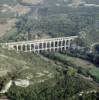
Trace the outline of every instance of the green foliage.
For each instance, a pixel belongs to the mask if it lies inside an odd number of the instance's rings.
[[[68,60],[66,56],[67,55],[65,55],[58,53],[44,53],[44,56],[46,56],[51,59],[62,62],[63,63],[69,65],[72,63],[69,61]]]
[[[65,55],[69,60],[67,61],[71,61],[71,62],[74,66],[75,67],[78,69],[78,72],[86,76],[89,76],[89,73],[95,80],[99,81],[99,54],[95,53],[87,53],[83,52],[79,51],[81,52],[77,51],[72,51],[74,52],[65,53],[67,54],[63,53],[64,57]],[[70,55],[72,57],[69,57]],[[68,54],[69,56],[67,56]]]
[[[89,81],[84,80],[79,77],[71,76],[67,74],[65,75],[63,75],[59,77],[56,81],[56,82],[54,86],[51,86],[51,84],[47,83],[40,84],[35,86],[36,87],[31,86],[27,88],[22,88],[14,86],[11,88],[7,94],[8,97],[12,100],[28,100],[26,99],[33,100],[65,100],[65,99],[69,100],[69,98],[83,90],[84,91],[90,90],[91,89],[95,89],[94,85],[93,84],[88,82]]]
[[[66,18],[54,17],[56,18],[51,17],[53,18],[49,18],[38,20],[32,19],[28,19],[25,17],[23,17],[17,24],[16,26],[18,31],[18,34],[20,34],[24,33],[24,36],[21,38],[24,39],[26,33],[28,33],[28,34],[32,32],[32,33],[32,36],[33,36],[33,34],[38,34],[38,32],[41,34],[45,33],[54,37],[57,36],[72,35],[76,34],[74,33],[75,31],[75,26],[73,22],[68,18],[64,19]],[[33,33],[33,32],[37,32],[35,33]],[[32,38],[34,37],[31,37]]]
[[[99,70],[98,65],[94,65],[99,63],[98,54],[86,54],[77,52],[73,51],[75,52],[71,52],[67,53],[68,52],[64,53],[66,52],[62,53],[49,53],[51,54],[47,53],[49,54],[43,54],[46,56],[51,59],[58,61],[68,66],[68,65],[76,69],[78,73],[79,73],[87,77],[87,76],[91,76],[92,77],[96,80],[98,81],[99,79]],[[71,68],[71,73],[73,73],[72,70]],[[75,72],[74,69],[73,71]]]
[[[72,15],[68,15],[68,17],[65,13],[64,15],[62,14],[57,15],[59,16],[55,15],[48,15],[50,16],[43,18],[39,18],[41,19],[37,20],[31,17],[23,16],[20,18],[19,17],[19,21],[16,24],[16,29],[15,27],[16,32],[13,32],[12,36],[11,34],[10,36],[8,32],[9,37],[3,36],[7,38],[5,38],[1,39],[6,41],[8,40],[15,41],[26,40],[30,40],[34,38],[34,35],[38,35],[39,37],[43,35],[44,34],[46,34],[53,37],[72,36],[70,35],[81,35],[83,37],[79,42],[80,45],[84,44],[84,46],[87,45],[89,45],[94,42],[98,42],[99,35],[98,28],[96,26],[98,26],[98,24],[96,25],[96,23],[98,19],[97,15],[91,16],[93,15],[87,15],[83,16],[79,15],[80,16]]]
[[[93,89],[91,90],[98,88],[92,83],[91,83],[88,81],[77,76],[76,74],[76,70],[75,70],[72,68],[67,68],[67,70],[65,70],[64,68],[57,72],[61,74],[56,74],[57,76],[51,79],[48,79],[47,75],[46,77],[47,77],[48,80],[43,83],[35,84],[28,86],[30,87],[24,88],[18,87],[13,85],[10,89],[8,93],[6,95],[12,100],[28,100],[26,99],[33,100],[65,100],[65,99],[69,100],[69,98],[84,90],[85,91],[89,90]],[[5,60],[5,67],[7,62],[8,64],[8,62],[12,64],[10,67],[10,69],[13,68],[15,68],[15,70],[8,74],[9,77],[14,79],[19,78],[26,78],[25,75],[28,71],[35,77],[34,73],[37,72],[47,70],[55,75],[56,71],[56,67],[57,69],[59,68],[57,64],[57,66],[53,65],[54,64],[50,62],[50,63],[47,62],[43,60],[36,55],[28,53],[17,53],[14,51],[9,51],[5,49],[0,49],[0,54]],[[57,53],[55,54],[56,58],[62,58],[58,60],[61,60],[68,58],[66,57],[61,55]],[[19,72],[23,67],[25,68],[24,64],[24,60],[26,64],[30,69],[31,70],[26,69],[22,70],[21,75]],[[30,82],[33,82],[38,79],[36,77],[33,81],[33,79],[30,80]],[[1,65],[2,67],[2,63],[0,63]],[[49,63],[50,65],[50,67],[49,68]],[[9,59],[6,58],[9,57]],[[1,57],[0,59],[1,61]],[[23,73],[23,77],[22,75]]]
[[[76,69],[70,67],[68,71],[67,72],[68,76],[75,76],[77,72]]]

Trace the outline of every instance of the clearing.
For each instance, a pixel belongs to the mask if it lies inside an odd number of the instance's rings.
[[[74,64],[75,66],[76,64],[76,67],[82,68],[88,71],[90,74],[98,79],[99,79],[99,67],[88,61],[78,58],[74,57],[66,56],[68,60]]]
[[[12,19],[8,21],[6,21],[8,22],[4,24],[0,24],[0,37],[1,37],[5,34],[14,26],[15,26],[15,22],[18,21],[16,19]]]
[[[76,57],[72,57],[65,54],[63,54],[57,53],[53,55],[58,61],[59,59],[64,62],[68,62],[74,65],[71,66],[73,66],[78,69],[79,69],[85,73],[86,72],[90,73],[91,75],[98,79],[99,79],[99,66],[97,66],[90,62]]]
[[[0,77],[6,76],[9,77],[9,73],[14,75],[17,78],[15,79],[20,79],[24,80],[27,79],[29,80],[31,84],[39,83],[41,81],[42,83],[42,79],[44,81],[46,80],[53,79],[55,76],[57,72],[56,70],[57,66],[58,65],[56,65],[52,62],[45,61],[39,57],[40,56],[35,54],[29,53],[18,53],[14,51],[8,51],[4,49],[0,49],[0,57],[1,55],[0,60]]]

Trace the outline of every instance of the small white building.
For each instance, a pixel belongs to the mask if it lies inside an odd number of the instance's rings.
[[[28,87],[30,84],[29,80],[26,80],[18,79],[14,81],[15,85],[17,86],[24,87]]]

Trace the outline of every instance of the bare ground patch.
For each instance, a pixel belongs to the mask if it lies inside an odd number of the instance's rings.
[[[12,19],[10,20],[6,23],[4,24],[0,24],[0,37],[1,37],[5,34],[14,26],[16,21],[18,21],[16,19]]]
[[[30,10],[30,8],[25,6],[19,5],[18,5],[13,9],[20,15],[27,14]]]

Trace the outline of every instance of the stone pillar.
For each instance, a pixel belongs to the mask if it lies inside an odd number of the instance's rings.
[[[30,52],[32,51],[31,44],[29,44],[29,48]]]
[[[72,48],[74,44],[74,40],[72,38],[70,41],[70,48]]]
[[[16,46],[16,50],[19,51],[18,46],[17,44]]]
[[[65,39],[65,43],[64,47],[65,49],[63,50],[66,50],[66,41]]]
[[[44,43],[42,41],[41,46],[41,50],[43,50],[44,44],[43,46]]]
[[[25,52],[27,52],[27,43],[25,46]]]
[[[71,41],[69,39],[68,47],[70,50],[70,43]]]
[[[61,40],[61,50],[62,52],[63,44],[63,40]]]
[[[35,43],[32,45],[34,45],[33,52],[35,52]]]
[[[52,47],[51,46],[51,40],[49,43],[49,51],[51,52]]]
[[[39,53],[40,52],[40,48],[39,47],[40,43],[37,44],[38,48],[37,52]]]
[[[55,41],[53,41],[53,51],[55,51]]]
[[[47,42],[44,43],[46,44],[45,48],[47,51]]]
[[[68,47],[68,40],[66,40],[66,47]]]
[[[22,52],[23,50],[23,45],[21,44],[20,46]]]
[[[59,52],[59,39],[57,42],[57,49]]]
[[[57,41],[57,46],[59,49],[59,41]]]

